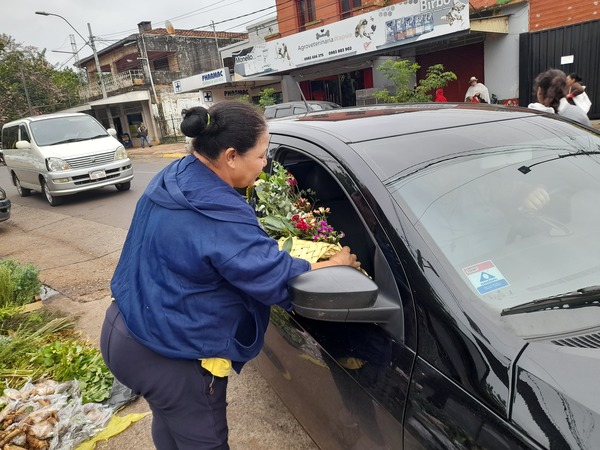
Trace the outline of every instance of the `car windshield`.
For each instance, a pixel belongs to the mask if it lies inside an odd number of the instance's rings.
[[[106,129],[92,117],[87,115],[81,116],[73,116],[53,117],[38,121],[31,122],[30,126],[32,131],[33,137],[39,146],[46,146],[85,140],[108,136]]]
[[[473,128],[424,133],[411,137],[390,138],[378,143],[370,142],[371,150],[383,173],[393,174],[393,154],[402,155],[393,148],[412,148],[411,152],[420,152],[418,162],[391,176],[381,175],[391,194],[460,286],[469,290],[484,304],[499,313],[506,308],[600,284],[600,209],[597,202],[600,197],[600,138],[595,134],[560,122],[555,125],[540,127],[533,122],[526,126],[482,125],[479,129],[485,136],[471,137]],[[444,146],[454,150],[440,151],[440,145]]]

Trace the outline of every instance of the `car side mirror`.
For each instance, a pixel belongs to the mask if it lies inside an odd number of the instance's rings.
[[[360,310],[372,308],[378,297],[378,287],[376,283],[358,270],[348,266],[333,266],[306,272],[288,281],[288,289],[294,309],[297,313],[305,317],[321,320],[336,321],[346,321],[352,310]]]
[[[27,149],[31,148],[31,146],[30,142],[25,140],[20,140],[22,141],[17,141],[15,144],[15,148],[20,149]]]
[[[113,128],[108,128],[107,131],[111,136],[116,137],[117,135],[117,133],[115,129]]]

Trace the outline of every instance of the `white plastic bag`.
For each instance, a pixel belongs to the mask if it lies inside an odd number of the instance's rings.
[[[577,95],[572,98],[575,104],[579,107],[587,114],[589,111],[591,107],[592,103],[588,96],[586,92],[582,92],[581,94]]]

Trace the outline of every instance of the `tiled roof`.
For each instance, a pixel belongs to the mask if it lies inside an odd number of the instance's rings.
[[[232,32],[226,32],[218,31],[214,32],[210,31],[190,30],[179,29],[175,29],[173,34],[173,36],[186,37],[209,38],[214,38],[216,33],[216,38],[229,39],[233,38],[242,39],[248,39],[248,33]],[[164,28],[157,28],[144,32],[143,34],[163,35],[167,35],[171,34]]]

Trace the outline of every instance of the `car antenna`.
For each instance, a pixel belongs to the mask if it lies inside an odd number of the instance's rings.
[[[311,110],[302,90],[298,81],[296,81],[297,86],[300,92],[302,98],[304,102],[306,109],[307,112],[310,112]]]

